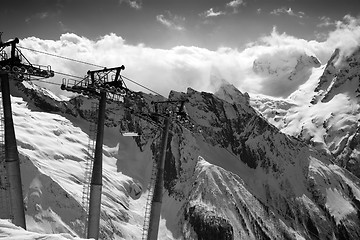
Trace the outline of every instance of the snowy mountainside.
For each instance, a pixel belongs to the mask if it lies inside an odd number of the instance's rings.
[[[225,178],[234,180],[225,180],[217,174],[208,172],[215,183],[215,187],[207,188],[210,183],[205,181],[204,185],[199,186],[201,197],[196,194],[194,199],[206,199],[212,210],[214,205],[221,217],[226,215],[232,226],[243,226],[244,232],[234,232],[235,239],[255,239],[264,238],[277,239],[315,234],[321,239],[329,237],[333,234],[339,237],[343,233],[331,231],[328,226],[337,226],[331,223],[331,211],[327,202],[327,191],[318,186],[324,186],[332,182],[325,183],[321,176],[338,179],[338,175],[344,176],[341,169],[336,167],[332,168],[324,167],[331,164],[327,159],[332,158],[327,155],[321,155],[310,149],[303,143],[281,133],[256,114],[252,108],[244,102],[235,103],[225,102],[211,94],[205,93],[200,94],[190,89],[186,95],[190,102],[186,109],[195,122],[206,117],[210,121],[200,125],[204,135],[197,139],[198,144],[204,148],[203,136],[206,140],[207,152],[198,154],[212,164],[204,165],[232,173]],[[229,153],[220,155],[212,153],[209,147],[209,143],[219,149],[224,149]],[[295,221],[291,223],[293,229],[281,228],[282,222]],[[218,96],[226,96],[225,91],[232,86],[226,86],[219,91]],[[234,207],[240,209],[235,218],[231,218]],[[245,187],[244,191],[232,191],[232,189],[239,188],[241,184]],[[333,216],[336,220],[339,228],[343,221],[337,217]],[[270,212],[276,216],[274,219],[267,217],[266,212]],[[335,179],[331,187],[341,188]],[[250,207],[243,203],[254,202]],[[312,230],[312,224],[320,224]],[[246,190],[250,192],[250,197],[246,195]],[[251,209],[256,203],[258,208]],[[205,227],[202,232],[210,231]],[[224,202],[218,203],[225,196]],[[232,87],[234,92],[241,93]],[[231,187],[232,181],[237,182]],[[318,219],[328,219],[323,222]],[[246,229],[253,230],[246,233]],[[267,219],[263,222],[258,220]],[[213,164],[222,168],[212,166]],[[222,208],[218,206],[229,206]],[[234,161],[229,161],[232,157]],[[224,187],[224,182],[228,183]],[[240,219],[244,220],[243,224]]]
[[[320,150],[328,152],[333,155],[339,165],[346,168],[359,177],[360,173],[359,163],[360,155],[359,133],[360,113],[359,103],[360,97],[360,83],[359,79],[360,73],[359,69],[360,61],[360,49],[358,49],[349,56],[344,56],[339,49],[336,49],[326,65],[312,70],[312,73],[300,87],[286,99],[273,99],[261,96],[255,96],[251,101],[252,105],[267,118],[269,122],[273,124],[283,132],[300,138],[306,141]]]
[[[321,153],[295,138],[284,134],[259,115],[249,104],[249,97],[230,85],[224,84],[215,95],[190,89],[185,93],[171,92],[168,99],[188,99],[186,111],[196,127],[184,127],[180,124],[172,124],[166,156],[165,173],[165,191],[162,208],[159,239],[358,239],[360,235],[359,218],[360,185],[357,178],[345,170],[332,163],[333,157],[325,152]],[[84,213],[81,196],[85,165],[88,154],[89,124],[97,117],[90,103],[98,100],[79,96],[69,101],[61,101],[51,97],[30,84],[19,84],[14,85],[13,109],[14,121],[20,156],[26,208],[26,220],[30,231],[54,233],[65,233],[69,236],[82,236]],[[104,164],[104,176],[100,239],[140,239],[148,186],[151,175],[151,168],[159,153],[159,127],[141,119],[134,121],[134,117],[124,107],[149,113],[152,109],[150,102],[161,97],[141,93],[141,97],[132,99],[127,105],[107,103],[103,160]],[[125,128],[143,133],[140,137],[127,138],[120,135],[119,128]]]
[[[0,219],[0,238],[4,239],[19,240],[31,240],[35,239],[50,240],[80,240],[84,239],[82,238],[75,237],[70,234],[65,233],[53,234],[38,233],[24,230],[23,228],[13,225],[9,220],[5,219]]]
[[[341,53],[339,49],[336,49],[327,64],[324,72],[322,76],[320,77],[318,85],[314,91],[319,94],[315,95],[312,101],[315,105],[319,98],[323,102],[328,102],[336,95],[343,92],[347,93],[349,97],[359,98],[360,96],[359,68],[360,64],[360,46],[356,51],[349,56],[341,56]]]
[[[289,56],[282,56],[281,54],[275,57],[273,56],[268,56],[265,54],[261,56],[253,62],[253,72],[265,79],[263,88],[266,94],[274,96],[288,97],[292,92],[296,90],[296,87],[304,82],[310,75],[313,68],[317,68],[321,66],[321,64],[317,58],[309,55],[305,53],[292,53],[294,56],[289,61]],[[274,81],[283,83],[281,84],[272,84]]]

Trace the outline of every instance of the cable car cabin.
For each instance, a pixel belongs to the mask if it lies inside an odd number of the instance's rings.
[[[136,132],[129,131],[123,128],[122,127],[121,125],[120,128],[120,134],[125,137],[136,137],[141,136]]]
[[[121,135],[125,137],[136,137],[140,136],[137,132],[129,130],[131,129],[129,128],[135,128],[136,123],[133,121],[129,122],[129,120],[124,120],[120,122],[120,128],[119,130]],[[123,122],[127,122],[127,124],[123,124]]]
[[[141,136],[137,133],[133,132],[125,132],[120,134],[122,134],[122,136],[127,137],[134,137]]]

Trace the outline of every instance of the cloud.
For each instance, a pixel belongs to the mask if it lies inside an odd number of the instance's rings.
[[[307,15],[305,13],[300,11],[296,13],[292,10],[293,9],[289,7],[289,8],[282,7],[282,8],[275,9],[270,12],[270,14],[280,16],[278,15],[285,14],[291,16],[297,17],[299,18],[303,18]]]
[[[238,8],[242,5],[243,5],[247,4],[242,0],[234,0],[229,2],[225,5],[228,7],[233,8],[234,12],[237,12]]]
[[[360,17],[355,18],[350,15],[345,15],[342,21],[336,21],[336,30],[329,32],[328,37],[326,41],[327,46],[334,46],[341,49],[342,56],[348,56],[357,49],[360,45]]]
[[[155,49],[141,45],[130,45],[121,37],[115,34],[111,34],[104,36],[97,40],[93,40],[70,33],[62,34],[59,40],[45,40],[34,37],[22,39],[20,43],[21,46],[79,60],[97,64],[101,66],[112,67],[120,66],[124,64],[126,68],[123,72],[124,75],[166,96],[167,96],[170,90],[185,91],[189,87],[202,91],[215,91],[220,83],[212,81],[211,79],[222,78],[227,79],[237,85],[242,84],[237,82],[242,77],[247,65],[251,65],[251,60],[244,57],[236,50],[223,48],[216,51],[211,51],[204,48],[179,46],[169,49]],[[23,50],[26,57],[34,64],[49,65],[57,72],[69,74],[77,76],[84,76],[88,70],[94,70],[98,68],[37,53]],[[53,91],[57,94],[67,94],[57,86],[42,84]],[[141,90],[147,92],[146,90],[127,81],[128,87],[137,91]],[[55,78],[48,80],[54,82],[61,83],[63,76],[57,73]]]
[[[216,17],[221,15],[225,15],[227,13],[223,11],[220,11],[214,12],[213,8],[210,8],[210,9],[200,14],[200,16],[203,16],[207,18],[210,17]]]
[[[206,18],[211,17],[216,17],[222,15],[227,15],[232,13],[236,13],[238,12],[238,8],[243,5],[244,6],[247,4],[242,0],[234,0],[227,3],[226,3],[223,11],[214,11],[213,7],[199,14],[199,16],[202,16]],[[232,11],[229,11],[229,7],[230,9]]]
[[[156,16],[156,20],[168,28],[176,30],[181,31],[185,29],[183,25],[185,21],[185,17],[177,16],[179,15],[173,15],[171,12],[167,11],[166,12],[166,16],[162,14],[160,14]]]
[[[316,27],[321,27],[336,26],[336,22],[332,21],[330,17],[322,16],[320,18],[319,16],[320,23],[316,25],[318,26]]]
[[[121,0],[119,1],[121,5],[123,2],[129,5],[130,7],[138,10],[142,8],[142,0]]]
[[[302,55],[315,56],[324,64],[328,61],[335,48],[340,48],[343,55],[349,55],[360,43],[360,19],[347,15],[342,20],[337,22],[336,29],[329,32],[326,39],[322,41],[300,39],[285,33],[279,33],[275,26],[271,33],[245,46],[243,50],[228,48],[220,48],[215,51],[197,47],[178,46],[170,49],[154,49],[143,44],[137,45],[128,44],[122,37],[115,34],[109,34],[97,39],[93,40],[71,33],[62,34],[59,40],[45,40],[33,37],[22,39],[19,45],[26,47],[88,62],[107,67],[115,67],[124,64],[126,68],[121,74],[167,96],[170,90],[185,91],[188,86],[200,91],[215,92],[223,79],[234,85],[244,92],[264,94],[278,97],[295,90],[304,82],[300,81],[284,82],[284,79],[272,78],[254,72],[253,65],[255,60],[264,62],[273,63],[272,67],[278,67],[286,71],[296,66],[298,57]],[[54,71],[80,76],[84,76],[88,70],[94,70],[98,68],[33,52],[22,50],[25,56],[34,64],[50,65]],[[67,94],[58,86],[42,84],[58,94]],[[128,88],[138,91],[147,91],[140,87],[126,81]],[[57,73],[54,78],[49,80],[54,82],[61,83],[63,76]]]
[[[33,15],[32,16],[25,19],[25,22],[28,23],[33,20],[36,19],[43,20],[47,18],[51,15],[49,12],[40,12],[38,13],[37,13]]]

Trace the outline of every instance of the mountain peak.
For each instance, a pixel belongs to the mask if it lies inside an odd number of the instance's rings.
[[[232,104],[235,103],[243,103],[247,105],[249,105],[249,98],[250,100],[249,94],[245,92],[244,94],[234,86],[234,85],[227,82],[223,82],[222,84],[217,91],[216,91],[214,95],[225,101],[226,101]]]
[[[253,63],[253,72],[259,77],[263,79],[262,84],[263,94],[274,97],[281,97],[286,98],[298,89],[300,85],[304,84],[312,73],[314,68],[319,68],[321,65],[320,61],[314,56],[309,55],[304,52],[297,52],[276,56],[269,56],[268,54],[264,54],[258,57]]]
[[[287,75],[296,71],[302,70],[304,68],[320,67],[321,65],[320,61],[314,56],[309,55],[305,53],[301,54],[298,54],[298,56],[294,56],[290,59],[282,59],[280,56],[280,59],[275,61],[273,57],[266,56],[266,55],[254,60],[253,65],[253,71],[257,74],[263,76],[275,76],[280,77],[284,75]]]
[[[197,126],[193,129],[183,128],[182,122],[174,121],[169,132],[164,171],[164,203],[161,207],[160,239],[181,239],[310,239],[309,231],[319,239],[354,239],[360,234],[358,205],[360,197],[360,189],[351,174],[329,163],[333,156],[320,154],[297,139],[284,134],[270,124],[248,105],[248,95],[241,93],[233,84],[223,83],[215,95],[207,92],[199,92],[189,88],[187,93],[171,92],[169,99],[188,99],[186,106],[189,119]],[[82,183],[86,183],[85,166],[91,150],[88,145],[91,131],[89,126],[97,112],[90,103],[99,100],[85,97],[79,97],[65,103],[63,111],[44,110],[40,104],[38,111],[31,111],[28,104],[24,104],[26,100],[41,103],[40,98],[48,99],[48,95],[30,94],[27,98],[14,98],[13,111],[19,151],[24,178],[24,191],[26,195],[26,211],[29,229],[41,231],[44,227],[49,232],[67,232],[76,236],[82,234],[86,209],[80,204]],[[101,239],[138,239],[141,235],[145,204],[148,196],[147,188],[152,178],[152,167],[157,160],[161,151],[160,130],[157,126],[132,116],[124,104],[110,103],[106,105],[106,116],[103,147],[104,182],[101,215]],[[162,97],[155,95],[148,95],[143,102],[129,101],[129,107],[139,108],[143,112],[150,112],[152,108],[151,100]],[[141,133],[140,137],[127,138],[120,135],[118,128],[126,124]],[[26,89],[20,89],[24,94],[28,93]],[[74,119],[73,112],[79,114]]]
[[[259,99],[252,99],[252,105],[257,109],[273,124],[279,128],[283,132],[300,138],[315,147],[316,149],[330,153],[337,159],[334,161],[346,169],[351,170],[358,178],[360,175],[360,169],[359,165],[360,155],[359,129],[360,109],[359,105],[360,99],[360,47],[348,54],[340,49],[335,49],[333,53],[325,65],[318,69],[314,69],[311,75],[302,86],[287,99],[280,101],[277,99],[265,98],[259,95]]]
[[[360,79],[359,81],[360,71],[359,69],[360,65],[360,47],[349,56],[345,56],[340,50],[341,49],[336,49],[330,58],[321,77],[320,76],[319,82],[314,91],[316,94],[313,99],[311,103],[316,104],[320,99],[322,103],[323,102],[328,102],[336,95],[340,93],[346,94],[349,98],[359,98],[360,86]]]

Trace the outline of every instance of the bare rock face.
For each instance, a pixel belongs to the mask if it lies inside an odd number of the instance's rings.
[[[334,164],[335,158],[330,152],[320,152],[299,138],[285,134],[271,124],[250,105],[249,96],[240,92],[232,85],[224,84],[216,94],[200,92],[190,89],[185,93],[171,92],[169,100],[187,99],[185,106],[186,112],[193,127],[173,119],[167,148],[164,178],[165,195],[162,213],[167,225],[174,226],[171,230],[175,239],[357,239],[360,235],[360,214],[358,210],[360,203],[360,187],[357,178],[346,170]],[[105,202],[101,214],[101,235],[104,239],[129,238],[140,238],[137,234],[127,232],[130,224],[134,223],[134,228],[140,224],[132,222],[141,217],[133,209],[139,199],[143,198],[151,176],[151,161],[157,161],[160,153],[159,126],[143,119],[134,120],[134,116],[127,109],[148,113],[154,110],[150,102],[162,97],[139,93],[140,97],[121,104],[108,103],[106,113],[106,133],[115,136],[104,141],[104,152],[105,164],[103,194]],[[51,114],[64,116],[68,121],[89,123],[94,121],[95,113],[90,103],[97,100],[80,96],[66,102],[57,102],[59,110]],[[71,149],[61,161],[69,161],[75,168],[82,160],[74,156],[84,156],[86,150],[79,139],[83,139],[86,131],[83,126],[62,140],[71,139]],[[29,196],[33,215],[47,204],[54,202],[55,197],[49,194],[48,199],[39,199],[46,192],[33,182]],[[142,136],[123,140],[117,133],[123,124],[129,129],[141,132]],[[349,163],[353,159],[358,147],[358,129],[356,134],[345,141],[350,141],[348,149]],[[66,178],[63,188],[79,185],[79,179],[72,177]],[[49,153],[35,154],[33,161],[41,163],[46,166],[41,156],[53,156],[49,149]],[[62,221],[67,218],[61,210],[56,213]],[[38,105],[37,111],[49,111],[49,108]],[[52,122],[62,128],[65,120]],[[54,174],[45,179],[55,180],[60,175]],[[61,191],[61,185],[56,185],[56,190],[64,194],[68,191]],[[56,202],[58,209],[69,205]],[[72,139],[74,134],[82,134],[82,138]],[[332,122],[328,122],[324,127],[337,126]],[[20,143],[25,147],[25,140],[19,139]],[[31,103],[36,97],[26,99]],[[127,180],[118,180],[119,176]],[[290,110],[293,105],[286,105]],[[26,91],[19,92],[26,95]],[[54,131],[54,138],[58,137]]]
[[[312,104],[315,104],[319,99],[322,102],[329,102],[335,96],[343,92],[346,92],[350,94],[355,98],[359,98],[359,90],[360,83],[359,79],[360,75],[359,69],[360,63],[360,47],[349,56],[342,56],[340,50],[336,49],[328,62],[326,66],[323,74],[320,78],[317,86],[314,91],[317,93],[312,100]]]
[[[189,89],[187,93],[172,93],[171,98],[186,98],[190,100],[186,107],[189,116],[199,127],[201,131],[194,135],[185,134],[186,130],[177,129],[171,138],[169,157],[170,161],[166,169],[169,173],[167,179],[169,193],[180,201],[185,201],[183,234],[192,233],[189,238],[196,236],[202,240],[204,236],[204,229],[213,232],[215,222],[225,238],[244,239],[294,239],[300,236],[323,238],[346,235],[354,237],[359,235],[359,230],[353,228],[345,233],[342,224],[348,224],[339,218],[330,200],[335,192],[339,191],[351,198],[350,190],[342,190],[341,184],[338,185],[337,180],[343,170],[332,164],[333,156],[326,154],[319,154],[301,141],[283,134],[254,111],[250,106],[245,95],[230,86],[226,86],[217,94],[228,101],[223,100],[214,95]],[[356,222],[360,221],[357,216],[355,201],[348,201],[352,213],[348,217]],[[333,192],[326,189],[331,186],[337,189]],[[220,154],[215,155],[216,149],[222,149]],[[230,230],[229,223],[232,227],[232,235]],[[327,176],[325,180],[320,176]],[[351,189],[358,186],[352,185]]]
[[[206,239],[213,240],[221,239],[228,240],[233,240],[234,238],[233,228],[227,219],[218,215],[215,211],[211,211],[207,210],[207,208],[200,205],[195,205],[188,208],[188,212],[185,213],[185,220],[189,221],[190,224],[194,230],[199,240],[208,240]]]

